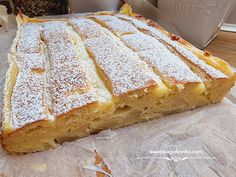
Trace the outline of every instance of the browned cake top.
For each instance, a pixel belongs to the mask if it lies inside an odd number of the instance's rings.
[[[48,22],[43,24],[43,31],[42,29],[43,39],[48,49],[49,58],[50,66],[50,89],[52,94],[53,108],[55,115],[59,115],[67,112],[71,110],[88,104],[96,101],[96,96],[89,92],[89,83],[88,79],[87,74],[80,62],[80,55],[77,50],[71,38],[68,25],[64,22]]]
[[[96,16],[91,16],[91,18],[93,18],[99,21],[100,21],[104,22],[107,27],[118,36],[124,35],[125,34],[134,33],[138,32],[138,29],[134,27],[134,26],[129,23],[125,21],[120,20],[117,18],[113,16],[107,15],[94,15]]]
[[[124,35],[121,38],[126,44],[139,54],[139,55],[144,61],[148,63],[154,67],[161,73],[163,77],[170,80],[170,82],[179,83],[197,82],[201,82],[201,79],[194,73],[193,73],[187,65],[175,55],[171,52],[160,42],[154,38],[139,32],[139,33]]]
[[[104,35],[106,36],[107,34],[97,23],[92,20],[82,18],[78,19],[74,18],[70,20],[71,24],[75,30],[76,31],[82,34],[80,35],[82,39],[92,38],[97,37]]]
[[[159,30],[151,26],[150,26],[146,23],[131,17],[125,15],[117,14],[116,17],[122,20],[128,21],[132,24],[137,28],[145,33],[154,37],[159,40],[160,40],[169,45],[179,53],[183,56],[189,61],[200,68],[205,73],[212,78],[228,78],[222,72],[209,65],[200,59],[192,52],[188,50],[184,47],[178,42],[172,39],[163,33]]]
[[[152,74],[145,63],[140,60],[137,54],[133,52],[127,48],[123,45],[119,43],[109,34],[103,35],[107,33],[99,24],[96,24],[90,20],[73,19],[72,23],[76,30],[82,37],[86,35],[86,39],[84,41],[85,46],[94,58],[96,63],[101,69],[109,79],[112,86],[113,93],[117,96],[124,94],[131,91],[155,85],[155,81],[153,79],[151,75]],[[95,34],[90,32],[90,28],[94,28],[100,32]],[[81,21],[85,22],[83,26],[80,25]]]
[[[19,72],[15,87],[12,95],[11,102],[12,125],[14,128],[18,128],[23,126],[26,124],[34,122],[38,120],[41,120],[49,118],[47,114],[46,108],[45,91],[45,85],[44,74],[33,74],[29,72],[31,71],[21,71],[23,72]]]
[[[17,48],[19,53],[39,53],[40,51],[40,45],[41,47],[40,40],[40,33],[41,25],[39,24],[31,23],[27,23],[22,26],[22,31],[21,33],[22,35],[18,43],[18,47]]]
[[[31,23],[23,25],[22,30],[21,37],[18,43],[17,50],[16,61],[18,65],[19,69],[18,74],[11,98],[12,127],[17,128],[24,126],[25,124],[32,123],[39,120],[43,120],[48,118],[51,119],[51,118],[48,114],[46,103],[46,81],[45,79],[46,59],[42,52],[42,46],[40,42],[40,35],[41,25],[37,24],[32,24]]]

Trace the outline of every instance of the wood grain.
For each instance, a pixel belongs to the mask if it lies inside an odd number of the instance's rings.
[[[206,50],[210,51],[213,55],[217,56],[228,62],[228,63],[234,67],[236,67],[236,33],[229,32],[225,32],[221,31],[215,39],[207,46]]]

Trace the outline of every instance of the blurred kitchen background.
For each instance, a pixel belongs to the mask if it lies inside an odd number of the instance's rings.
[[[236,24],[236,5],[233,6],[235,6],[229,16],[226,22],[227,23],[232,24]],[[151,3],[156,7],[157,7],[158,1],[159,0],[146,0]],[[177,1],[179,0],[175,0]]]
[[[218,33],[220,29],[226,31],[236,32],[236,0],[197,0],[199,1],[193,0],[147,0],[159,9],[161,13],[163,13],[177,29],[180,35],[180,36],[194,44],[196,46],[203,49],[213,40]]]

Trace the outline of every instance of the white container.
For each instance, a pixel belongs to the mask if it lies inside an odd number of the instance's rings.
[[[215,37],[219,29],[222,24],[226,20],[236,1],[234,0],[158,0],[157,3],[158,8],[164,15],[168,17],[175,26],[182,37],[200,48],[205,48],[210,41]]]

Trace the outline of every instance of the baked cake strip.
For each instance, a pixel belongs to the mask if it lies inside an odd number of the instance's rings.
[[[225,74],[230,76],[234,75],[229,65],[223,60],[217,57],[211,55],[209,52],[198,49],[188,42],[177,36],[173,34],[166,31],[156,23],[150,20],[147,20],[142,16],[138,14],[131,13],[131,16],[129,16],[121,14],[116,14],[115,16],[123,20],[130,22],[135,26],[141,31],[149,35],[153,35],[156,36],[155,32],[159,34],[158,35],[163,41],[167,40],[170,43],[173,43],[173,41],[177,42],[173,45],[179,45],[190,51],[194,55],[198,56],[199,59],[203,60],[208,64],[223,72]],[[169,39],[174,40],[171,42]]]
[[[136,87],[134,94],[130,91],[128,96],[123,97],[118,95],[112,90],[115,97],[119,96],[119,98],[115,100],[116,106],[117,112],[116,110],[117,115],[127,113],[129,113],[129,110],[140,110],[140,118],[145,119],[151,118],[151,113],[154,109],[159,113],[164,112],[163,108],[165,104],[168,104],[168,100],[175,97],[179,99],[182,96],[178,106],[172,109],[184,109],[189,103],[194,102],[201,105],[208,104],[209,100],[200,95],[205,91],[204,85],[199,77],[192,72],[185,64],[184,64],[190,73],[191,82],[186,82],[186,86],[181,86],[181,83],[175,82],[175,86],[174,91],[169,89],[165,89],[165,95],[161,95],[160,93],[163,93],[163,89],[152,91],[147,90],[138,94]],[[126,49],[121,51],[130,55],[126,55],[129,60],[134,56],[136,57],[136,61],[141,61],[142,59],[135,53],[126,47],[122,47],[126,44],[123,44],[119,38],[110,32],[105,28],[96,23],[97,21],[93,22],[89,19],[80,18],[78,19],[72,19],[71,24],[81,37],[84,40],[85,46],[89,52],[96,62],[99,68],[104,72],[108,68],[103,68],[103,64],[107,61],[110,65],[118,67],[112,62],[116,58],[115,62],[124,59],[119,56],[115,49],[116,48],[120,49],[124,48]],[[186,100],[183,95],[190,92],[194,95],[200,96],[195,100]],[[123,61],[120,65],[124,67],[114,71],[116,74],[120,72],[125,74],[124,70],[127,62]],[[112,84],[112,79],[115,78],[114,74],[106,73],[105,77],[101,75],[102,78],[107,78]],[[151,103],[156,106],[149,107],[150,105],[145,102],[149,99]],[[97,33],[93,33],[91,28],[96,28]],[[163,74],[157,73],[160,77],[168,77]],[[167,99],[166,98],[168,94],[172,94],[176,93]],[[113,85],[109,85],[109,88],[113,89],[116,87]],[[109,50],[115,51],[115,55],[109,55],[109,53],[114,54]],[[126,79],[129,78],[133,78],[132,76],[126,75]],[[124,33],[124,35],[132,35],[132,32],[128,33],[130,34]],[[139,107],[137,107],[137,100],[139,100]],[[137,70],[133,65],[129,66]],[[106,49],[103,53],[103,46]],[[174,69],[172,68],[168,68],[169,71]],[[89,16],[92,20],[94,16]],[[157,39],[152,38],[157,42]],[[139,72],[143,70],[138,69]],[[105,35],[101,32],[104,31]],[[113,28],[113,29],[115,33],[115,28]],[[179,60],[180,64],[181,62],[180,58]],[[186,91],[180,91],[184,89]],[[197,105],[193,105],[194,108]],[[147,111],[143,111],[144,108]],[[147,114],[148,110],[150,114]],[[114,43],[112,45],[111,41]],[[123,79],[119,77],[118,79]],[[161,106],[160,102],[163,104]],[[147,65],[145,62],[141,62],[144,63]],[[174,80],[172,77],[172,81]]]
[[[45,95],[46,89],[46,68],[45,64],[46,60],[42,50],[42,45],[40,36],[41,26],[42,25],[29,23],[22,26],[21,38],[18,43],[16,51],[16,62],[19,68],[16,83],[12,95],[11,102],[12,108],[11,106],[12,123],[13,129],[19,128],[23,126],[40,120],[49,119],[53,120],[53,118],[50,114],[46,103],[46,99]]]
[[[131,17],[120,14],[115,15],[122,20],[127,21],[137,27],[140,31],[157,39],[164,44],[174,53],[178,56],[185,62],[187,63],[192,70],[200,76],[204,83],[207,89],[207,97],[214,103],[218,102],[222,99],[224,94],[228,92],[235,79],[235,75],[232,71],[228,64],[226,66],[224,61],[218,58],[211,56],[212,55],[202,57],[202,55],[200,52],[196,52],[195,48],[187,42],[180,38],[169,33],[160,27],[159,25],[152,21],[146,19],[136,14],[132,14]],[[215,87],[219,89],[216,91],[212,91]]]
[[[156,39],[147,35],[142,33],[131,24],[121,20],[114,16],[102,15],[92,15],[88,17],[93,19],[104,27],[111,30],[116,36],[119,36],[120,40],[138,54],[141,59],[146,62],[149,66],[153,68],[156,73],[161,77],[164,83],[168,85],[172,89],[171,93],[185,89],[186,92],[190,92],[194,85],[199,95],[200,94],[205,91],[204,85],[199,77],[194,73],[191,70],[179,57],[175,55],[163,44]],[[121,34],[120,29],[125,29],[125,33]],[[119,24],[119,28],[118,29],[117,24]],[[193,89],[192,92],[196,92]],[[137,30],[132,30],[135,28]]]
[[[159,79],[146,64],[139,59],[138,55],[133,52],[125,47],[125,46],[120,44],[110,35],[100,25],[95,23],[88,19],[72,19],[72,24],[77,32],[78,32],[83,40],[84,37],[84,42],[87,49],[93,58],[95,59],[96,63],[110,82],[107,84],[110,84],[109,88],[112,88],[112,91],[115,96],[119,96],[135,90],[143,89],[157,85],[156,80],[160,83]],[[91,27],[98,31],[102,34],[96,34],[96,36],[90,32]],[[80,28],[80,22],[88,21]],[[107,33],[109,35],[103,35]]]
[[[77,53],[76,49],[71,39],[68,31],[68,27],[66,22],[45,22],[43,25],[43,31],[42,29],[43,39],[47,47],[51,65],[50,68],[50,82],[53,104],[53,112],[55,116],[59,116],[68,112],[72,110],[97,101],[96,96],[91,92],[89,92],[90,88],[88,77],[83,66],[79,62],[80,58],[79,53]]]
[[[145,30],[149,29],[153,29],[150,31],[153,36],[164,41],[172,46],[186,58],[189,62],[194,63],[194,65],[196,65],[209,75],[210,77],[215,78],[226,78],[226,77],[223,73],[219,71],[207,64],[189,51],[180,45],[175,41],[173,41],[168,37],[164,34],[156,30],[151,27],[147,26],[143,25],[145,27],[147,27],[143,29]],[[130,29],[135,27],[133,25],[129,23],[127,25],[127,21],[121,20],[118,18],[113,16],[112,19],[110,16],[102,15],[95,16],[97,15],[91,17],[93,18],[105,25],[108,28],[114,29],[113,32],[117,35],[121,34],[120,33],[120,31],[116,29],[117,24],[119,24],[119,28],[126,28]],[[134,30],[130,30],[130,33],[135,33]],[[141,28],[135,23],[133,24],[136,25],[137,28]],[[137,24],[140,25],[141,21]]]
[[[12,95],[6,96],[11,98],[11,108],[8,102],[4,109],[4,121],[3,123],[4,131],[2,135],[3,140],[2,144],[9,151],[16,151],[20,153],[27,151],[38,151],[52,147],[56,147],[58,143],[63,142],[65,137],[84,137],[95,130],[89,128],[89,121],[103,116],[108,117],[114,109],[112,97],[97,74],[95,66],[93,62],[89,57],[79,37],[66,22],[59,21],[55,22],[31,23],[22,24],[17,33],[21,33],[16,41],[20,45],[15,45],[17,49],[12,48],[12,54],[15,50],[15,55],[10,56],[14,61],[16,69],[15,73],[16,83],[14,86],[8,86],[8,88],[12,87]],[[31,44],[22,45],[27,42],[33,43]],[[32,132],[23,136],[27,131]],[[26,30],[28,34],[24,34]],[[88,70],[93,69],[93,71]]]
[[[196,55],[194,53],[183,46],[179,42],[174,39],[178,37],[174,37],[168,36],[165,34],[168,32],[163,32],[159,31],[160,27],[153,22],[152,21],[149,25],[140,21],[138,23],[136,19],[132,20],[134,18],[128,17],[125,19],[122,15],[116,15],[122,21],[127,22],[127,21],[131,22],[130,25],[133,25],[137,27],[140,31],[145,33],[155,38],[165,45],[171,52],[177,56],[187,64],[191,69],[193,71],[203,80],[207,91],[206,92],[207,96],[210,100],[212,102],[217,102],[223,98],[222,95],[224,95],[229,89],[229,87],[225,87],[225,85],[229,85],[227,83],[233,83],[235,78],[234,79],[235,76],[231,74],[230,78],[222,72],[220,70],[214,69],[215,65],[212,66],[208,64],[211,62],[205,62],[207,61],[203,60]],[[97,15],[95,15],[91,17],[96,19],[96,21],[101,21],[101,24],[109,28],[109,24],[103,19],[107,17],[100,17],[101,15],[95,16]],[[219,87],[219,88],[218,92],[212,92],[212,88],[216,88],[214,87]],[[158,26],[158,28],[154,28],[153,26]],[[115,30],[114,33],[116,33]],[[119,23],[122,24],[121,22]],[[124,22],[123,25],[125,24]]]
[[[175,84],[198,83],[202,82],[200,78],[194,73],[191,70],[182,60],[167,49],[164,45],[154,38],[151,37],[142,33],[138,32],[139,33],[125,35],[121,36],[121,40],[128,46],[138,53],[141,58],[146,62],[156,69],[158,73],[167,80],[168,80],[170,86]]]

